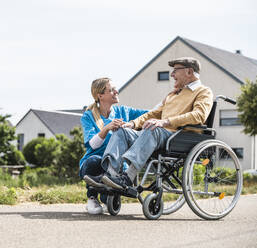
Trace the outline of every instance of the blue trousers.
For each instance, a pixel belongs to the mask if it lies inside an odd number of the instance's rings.
[[[97,155],[93,155],[83,162],[80,172],[80,176],[83,178],[86,175],[97,176],[105,172],[101,166],[101,163],[102,157]],[[89,189],[89,187],[87,184],[87,197],[89,198],[92,196],[96,198],[97,198],[98,194],[98,192],[93,189]],[[107,195],[105,194],[100,194],[100,198],[101,202],[106,203],[107,197]]]
[[[128,128],[120,128],[112,134],[112,135],[104,153],[102,162],[102,166],[106,171],[110,164],[116,172],[119,172],[124,161],[128,162],[128,164],[133,164],[135,168],[139,171],[142,169],[149,158],[155,150],[161,149],[165,148],[167,139],[171,136],[172,132],[160,127],[158,127],[153,130],[149,128],[141,131],[136,131],[132,129]]]

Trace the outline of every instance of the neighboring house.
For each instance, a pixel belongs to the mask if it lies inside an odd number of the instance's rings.
[[[240,93],[240,86],[244,84],[246,79],[255,80],[257,75],[257,60],[243,56],[238,50],[235,54],[230,52],[206,45],[180,37],[177,37],[149,62],[125,84],[121,87],[119,96],[120,100],[120,104],[128,105],[136,108],[151,109],[161,101],[173,88],[174,82],[170,75],[170,68],[167,62],[175,58],[188,56],[197,58],[200,62],[202,67],[200,77],[202,82],[213,90],[214,96],[220,95],[224,95],[235,99]],[[242,133],[243,128],[238,119],[238,114],[235,106],[225,102],[219,101],[214,122],[214,127],[217,131],[217,139],[222,140],[232,147],[237,154],[244,169],[257,169],[257,138],[246,135]]]
[[[18,137],[18,149],[22,150],[23,146],[33,139],[39,137],[44,137],[46,138],[55,137],[56,134],[64,134],[70,138],[70,131],[75,127],[80,125],[80,119],[84,110],[71,110],[53,111],[49,111],[30,109],[25,115],[18,123],[16,126],[16,134]]]

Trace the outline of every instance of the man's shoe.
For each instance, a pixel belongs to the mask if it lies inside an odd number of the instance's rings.
[[[106,185],[113,188],[118,189],[124,189],[128,187],[128,186],[132,186],[133,184],[129,177],[128,177],[127,173],[124,172],[123,174],[115,177],[104,175],[102,178],[102,182]]]
[[[96,187],[104,187],[106,186],[102,183],[102,179],[103,175],[96,176],[86,175],[85,174],[84,179],[88,185]]]
[[[95,215],[97,214],[101,214],[103,213],[103,209],[99,202],[96,198],[92,196],[93,197],[91,197],[88,199],[86,208],[88,213],[91,214]]]

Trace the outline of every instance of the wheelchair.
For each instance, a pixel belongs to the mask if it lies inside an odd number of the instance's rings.
[[[232,149],[225,143],[215,139],[216,132],[213,128],[213,124],[217,102],[221,99],[232,104],[236,104],[235,100],[219,94],[214,101],[213,106],[205,125],[188,125],[180,128],[167,139],[166,150],[159,150],[154,152],[146,164],[142,177],[138,176],[134,186],[122,190],[118,190],[110,188],[93,188],[99,192],[107,194],[107,204],[108,212],[114,216],[119,213],[121,206],[121,196],[137,198],[142,205],[143,212],[146,218],[150,220],[157,220],[162,214],[167,215],[178,211],[186,202],[195,214],[204,219],[209,220],[217,220],[223,218],[232,211],[238,201],[241,193],[243,180],[241,167],[238,158]],[[143,192],[151,192],[146,197]]]

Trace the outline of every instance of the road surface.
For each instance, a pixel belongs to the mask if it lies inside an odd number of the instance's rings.
[[[223,220],[216,221],[210,221],[202,220],[193,213],[186,204],[179,212],[166,216],[162,216],[158,221],[147,221],[142,213],[141,203],[129,204],[123,204],[119,215],[115,217],[106,214],[98,216],[91,216],[84,212],[84,205],[80,204],[71,204],[41,205],[28,203],[15,206],[8,206],[0,205],[0,247],[3,248],[42,248],[105,247],[118,248],[158,247],[162,248],[175,247],[242,247],[257,247],[257,195],[241,196],[236,208],[227,216]]]

